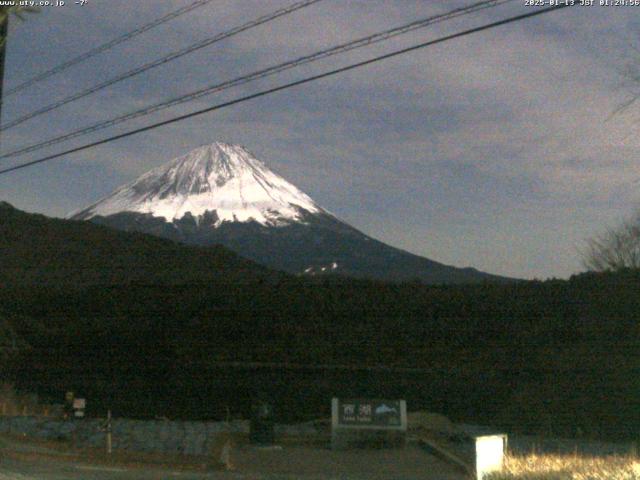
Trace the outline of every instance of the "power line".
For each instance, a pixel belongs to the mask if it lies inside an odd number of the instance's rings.
[[[183,7],[153,21],[97,47],[52,68],[6,91],[5,97],[14,94],[67,69],[77,64],[87,60],[122,43],[131,39],[151,29],[168,22],[180,16],[205,5],[212,2],[214,0],[198,0],[184,7]]]
[[[0,170],[0,175],[21,169],[104,144],[187,119],[267,95],[345,72],[437,44],[504,25],[572,6],[574,4],[561,4],[561,5],[549,7],[497,21],[419,44],[336,69],[262,91],[167,120],[150,125],[67,150],[63,152]]]
[[[189,46],[126,72],[97,85],[84,90],[15,119],[0,127],[0,131],[7,130],[33,118],[56,109],[62,106],[95,93],[119,82],[133,77],[149,70],[165,64],[183,56],[248,30],[319,2],[323,0],[303,0],[244,24]]]
[[[271,362],[249,361],[217,361],[212,364],[213,367],[221,368],[258,369],[293,370],[325,370],[348,371],[364,371],[406,373],[426,373],[433,370],[428,368],[382,365],[384,364],[374,365],[327,364],[308,364],[289,362]]]
[[[223,82],[209,86],[182,96],[152,105],[109,120],[103,121],[80,129],[42,142],[17,149],[0,156],[0,160],[31,152],[110,127],[140,117],[144,116],[205,96],[285,71],[305,64],[314,62],[328,57],[371,45],[430,25],[488,8],[492,8],[515,0],[484,0],[468,6],[455,9],[445,13],[417,20],[407,24],[367,36],[264,69]]]

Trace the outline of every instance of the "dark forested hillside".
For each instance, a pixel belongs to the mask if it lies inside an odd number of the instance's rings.
[[[202,248],[198,247],[185,247],[174,242],[136,233],[123,233],[77,221],[65,221],[22,212],[5,203],[0,203],[0,247],[2,266],[0,270],[0,285],[48,285],[52,287],[66,286],[149,284],[168,284],[203,283],[214,281],[245,281],[272,276],[271,272],[221,247]]]
[[[468,422],[496,424],[514,430],[572,435],[579,429],[590,437],[633,438],[640,427],[640,330],[640,273],[633,271],[610,274],[585,274],[566,281],[526,282],[508,285],[424,286],[417,283],[393,284],[329,277],[311,280],[270,272],[219,248],[191,248],[147,236],[112,231],[92,224],[48,219],[0,207],[0,311],[12,320],[12,327],[28,346],[3,371],[3,376],[23,389],[59,400],[67,388],[88,396],[90,408],[98,414],[111,407],[118,415],[188,418],[221,418],[228,408],[234,413],[245,413],[253,394],[272,396],[282,420],[316,417],[328,413],[330,396],[398,396],[407,398],[410,408],[428,408]],[[229,362],[272,362],[288,364],[285,369],[259,364]],[[319,365],[341,365],[355,369],[323,368]]]

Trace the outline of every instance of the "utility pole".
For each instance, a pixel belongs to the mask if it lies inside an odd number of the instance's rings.
[[[4,76],[7,40],[9,25],[9,12],[6,6],[5,11],[1,13],[5,16],[0,21],[0,91],[0,126],[2,123],[2,110],[3,92]]]
[[[111,411],[109,408],[107,416],[106,431],[106,440],[107,444],[106,446],[107,454],[111,455],[112,453],[112,418]]]

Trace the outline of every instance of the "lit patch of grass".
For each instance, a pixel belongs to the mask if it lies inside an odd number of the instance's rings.
[[[640,480],[640,462],[637,458],[616,456],[602,457],[589,457],[577,455],[530,454],[525,456],[505,456],[505,466],[503,472],[486,476],[486,480]]]

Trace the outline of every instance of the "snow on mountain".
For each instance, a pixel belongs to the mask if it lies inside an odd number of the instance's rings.
[[[197,219],[207,212],[216,212],[216,227],[225,222],[245,222],[254,221],[265,226],[279,226],[302,221],[303,213],[318,213],[325,212],[310,197],[269,169],[242,146],[217,142],[196,149],[144,174],[134,181],[118,189],[114,193],[83,210],[68,216],[77,219],[88,219],[98,216],[106,217],[121,212],[135,212],[164,218],[169,222],[179,220],[189,213]]]
[[[470,283],[507,280],[468,268],[462,269],[442,264],[384,244],[343,222],[319,206],[304,193],[268,168],[243,147],[224,143],[214,143],[196,149],[144,174],[134,181],[118,189],[114,193],[83,210],[69,216],[74,219],[88,220],[116,229],[140,232],[194,245],[222,245],[244,257],[273,269],[306,276],[333,274],[396,281],[420,280],[429,283]]]

